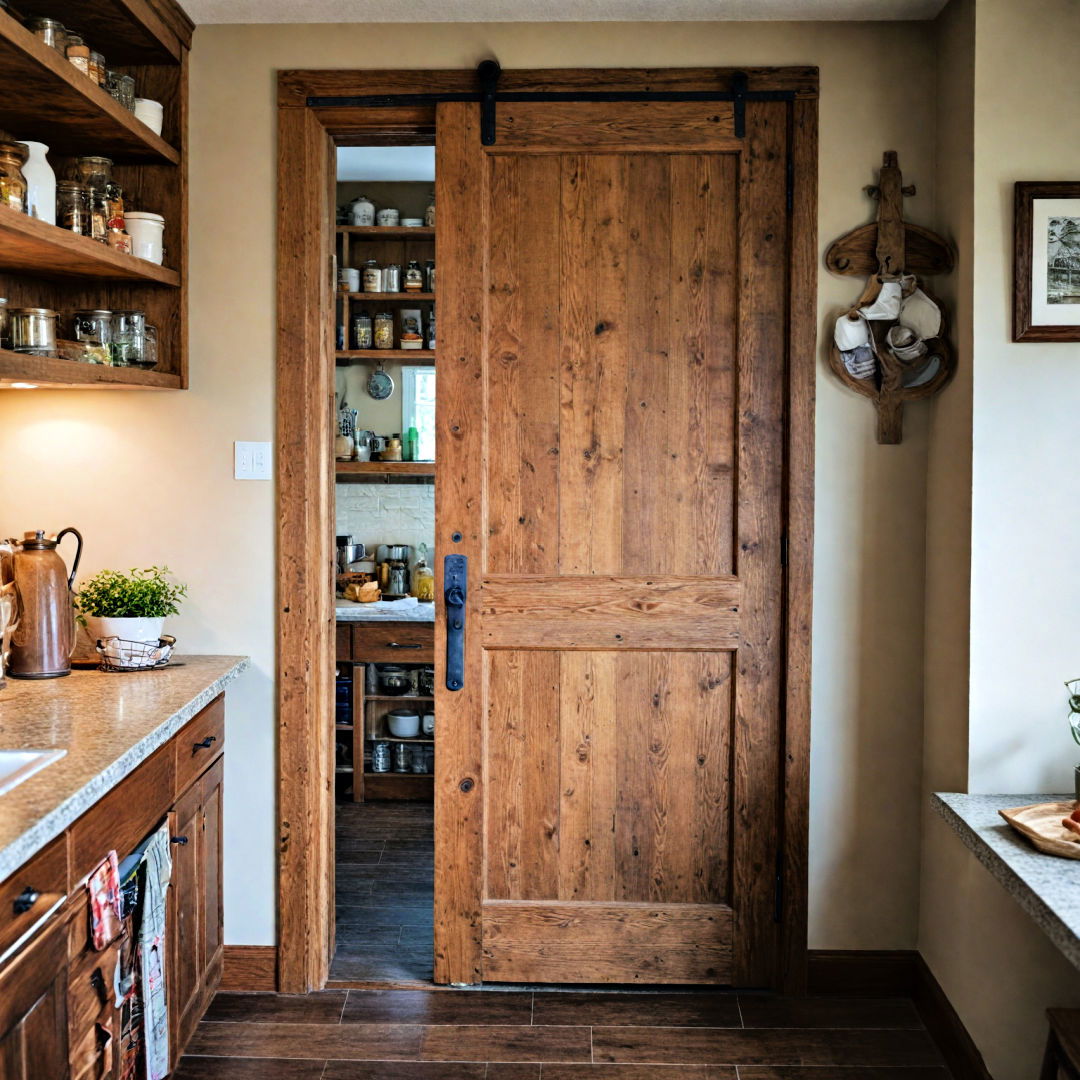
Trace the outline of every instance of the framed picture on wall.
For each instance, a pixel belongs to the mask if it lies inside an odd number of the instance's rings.
[[[1017,342],[1080,341],[1080,182],[1018,182],[1015,186],[1014,313],[1013,340]]]

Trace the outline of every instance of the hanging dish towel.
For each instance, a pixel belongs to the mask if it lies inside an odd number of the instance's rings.
[[[145,867],[143,909],[139,933],[140,965],[140,987],[143,1009],[146,1080],[163,1080],[169,1071],[168,1017],[166,995],[165,921],[167,888],[171,878],[170,834],[167,826],[162,826],[151,838],[143,855]]]

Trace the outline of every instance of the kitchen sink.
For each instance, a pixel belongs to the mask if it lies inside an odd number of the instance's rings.
[[[39,750],[19,749],[21,750],[0,750],[0,796],[4,795],[19,784],[65,755],[67,751],[63,749]]]

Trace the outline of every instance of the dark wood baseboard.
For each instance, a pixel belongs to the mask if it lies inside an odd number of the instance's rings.
[[[223,991],[272,992],[277,991],[277,946],[247,946],[225,945],[224,950],[224,961],[222,977],[219,989]]]
[[[911,997],[928,1031],[937,1044],[955,1080],[992,1080],[981,1055],[939,983],[920,953],[914,950],[893,950],[881,951],[859,950],[843,951],[811,950],[808,955],[808,986],[810,994],[888,997]]]

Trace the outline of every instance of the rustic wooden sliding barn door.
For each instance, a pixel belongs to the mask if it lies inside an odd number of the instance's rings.
[[[468,557],[463,688],[438,688],[436,981],[514,981],[776,985],[780,948],[777,883],[781,846],[784,601],[783,550],[790,240],[788,194],[790,101],[748,101],[739,137],[732,103],[652,102],[499,102],[495,145],[483,146],[476,103],[440,103],[437,117],[438,327],[437,548]],[[440,661],[448,641],[443,606],[437,623]]]

